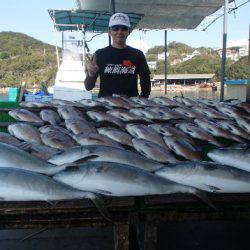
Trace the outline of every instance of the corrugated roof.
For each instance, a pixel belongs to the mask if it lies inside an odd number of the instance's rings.
[[[224,5],[224,0],[115,0],[115,8],[116,12],[134,13],[143,14],[143,17],[136,27],[137,28],[152,29],[165,29],[169,28],[174,29],[193,29],[198,26],[205,17],[210,15],[216,11]],[[78,7],[83,10],[106,11],[110,11],[110,0],[76,0]],[[229,0],[230,2],[234,0]]]
[[[168,80],[187,79],[210,79],[216,74],[168,74],[167,77]],[[165,79],[165,75],[154,75],[153,80],[163,80]]]

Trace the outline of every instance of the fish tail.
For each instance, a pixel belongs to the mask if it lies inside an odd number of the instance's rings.
[[[90,198],[93,203],[104,218],[111,222],[112,222],[111,216],[108,211],[106,207],[103,199],[101,195],[97,194],[92,194]]]
[[[200,199],[209,206],[214,209],[217,209],[208,197],[206,193],[203,191],[197,189],[196,188],[194,192],[191,192]]]

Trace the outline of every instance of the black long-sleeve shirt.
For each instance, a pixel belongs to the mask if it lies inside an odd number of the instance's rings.
[[[109,45],[108,47],[98,50],[95,52],[97,66],[99,67],[98,73],[100,76],[100,86],[99,97],[107,96],[111,96],[113,94],[119,94],[126,95],[130,97],[139,95],[137,85],[137,81],[138,75],[140,78],[141,93],[140,96],[145,97],[149,97],[151,89],[150,78],[150,72],[144,55],[141,51],[136,49],[129,46],[125,48],[121,49],[115,48]],[[85,86],[87,90],[91,90],[95,85],[96,76],[92,78],[87,77],[85,82]]]

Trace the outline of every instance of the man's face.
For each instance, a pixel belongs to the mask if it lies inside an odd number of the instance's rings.
[[[113,43],[117,44],[122,45],[126,43],[126,40],[130,32],[129,28],[126,26],[118,25],[116,26],[110,27],[109,30],[109,35],[112,37]]]

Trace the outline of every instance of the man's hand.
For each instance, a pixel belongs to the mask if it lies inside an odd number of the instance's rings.
[[[99,68],[97,65],[96,61],[96,57],[95,54],[92,58],[92,59],[87,65],[88,76],[91,77],[92,77],[96,76],[97,72],[98,72]]]

